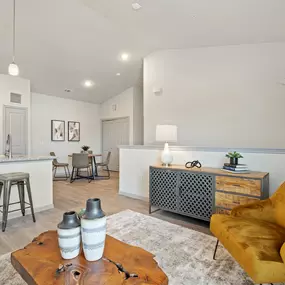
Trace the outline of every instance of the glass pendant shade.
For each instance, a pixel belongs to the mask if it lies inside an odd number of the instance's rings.
[[[19,68],[16,63],[15,64],[14,62],[10,64],[8,69],[8,73],[13,76],[18,76],[19,74]]]

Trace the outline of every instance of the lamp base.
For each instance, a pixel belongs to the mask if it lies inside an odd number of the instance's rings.
[[[173,160],[173,156],[171,152],[170,151],[168,143],[165,143],[164,149],[161,155],[161,160],[164,166],[168,167],[172,162]]]

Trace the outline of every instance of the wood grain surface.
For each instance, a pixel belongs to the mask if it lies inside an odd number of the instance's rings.
[[[216,206],[218,206],[231,209],[237,206],[247,204],[258,201],[260,199],[250,197],[237,195],[231,194],[227,194],[219,192],[216,192],[215,199],[216,197]]]
[[[225,171],[222,170],[218,168],[205,167],[199,168],[192,168],[188,169],[183,165],[172,165],[168,167],[167,167],[160,165],[155,165],[151,167],[163,169],[168,169],[173,170],[173,169],[189,171],[201,173],[207,173],[217,175],[229,176],[238,177],[250,178],[261,179],[268,175],[268,173],[264,172],[260,172],[250,171],[250,173],[243,174],[237,173],[239,174],[232,173]]]
[[[215,214],[216,213],[217,214],[221,214],[230,215],[231,210],[224,209],[220,208],[216,208]]]
[[[246,194],[259,197],[261,196],[261,180],[250,179],[234,177],[224,176],[217,176],[216,179],[216,190],[220,190],[225,191],[238,193],[242,194]]]
[[[11,261],[14,267],[19,273],[28,285],[106,285],[168,285],[168,279],[164,272],[159,268],[152,254],[140,248],[126,244],[107,235],[105,246],[104,255],[101,260],[94,262],[88,262],[84,257],[83,251],[77,258],[70,260],[62,260],[59,250],[56,231],[47,231],[36,238],[23,249],[16,251],[11,254]],[[65,270],[59,273],[57,269],[63,265]],[[130,277],[129,274],[134,274],[138,277]]]

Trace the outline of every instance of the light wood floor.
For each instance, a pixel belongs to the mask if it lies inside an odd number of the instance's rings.
[[[33,223],[30,215],[10,220],[4,233],[0,232],[0,255],[23,247],[30,242],[34,237],[47,230],[54,229],[62,218],[62,214],[66,211],[75,210],[77,211],[85,207],[85,203],[87,199],[96,197],[102,199],[102,209],[109,215],[128,209],[146,214],[148,214],[148,203],[146,202],[118,195],[118,189],[119,179],[117,173],[111,173],[111,180],[100,180],[89,183],[84,180],[75,182],[71,184],[67,181],[58,181],[54,182],[54,209],[49,210],[36,214],[37,223]],[[155,217],[206,233],[210,235],[208,223],[174,214],[169,213],[162,211],[151,214]]]

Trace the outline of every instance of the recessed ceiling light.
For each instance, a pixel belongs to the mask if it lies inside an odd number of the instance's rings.
[[[125,53],[124,52],[121,56],[121,58],[123,61],[127,61],[129,58],[129,54]]]
[[[135,2],[136,3],[132,3],[132,6],[133,10],[138,10],[142,8],[142,7],[139,3]]]
[[[83,83],[84,86],[88,88],[92,87],[94,84],[94,82],[90,80],[85,80]]]
[[[116,76],[120,76],[121,74],[120,73],[116,73]]]

